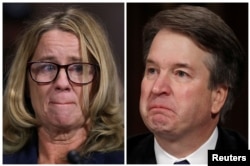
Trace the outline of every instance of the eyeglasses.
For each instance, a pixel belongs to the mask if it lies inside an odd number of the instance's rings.
[[[71,82],[82,85],[90,84],[88,83],[92,82],[99,67],[98,65],[87,63],[74,63],[66,65],[60,65],[55,63],[47,62],[28,62],[28,70],[32,79],[36,82],[39,83],[48,83],[52,82],[56,79],[61,68],[64,68],[68,78]]]

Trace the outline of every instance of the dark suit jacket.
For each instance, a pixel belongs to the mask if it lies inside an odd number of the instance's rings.
[[[148,133],[129,138],[127,142],[127,163],[130,164],[156,164],[156,159],[154,149],[154,136],[152,133]],[[215,150],[247,150],[248,146],[247,141],[242,138],[239,134],[233,131],[227,129],[223,129],[220,127],[218,127],[218,139],[217,141]]]
[[[37,164],[38,160],[38,141],[37,136],[34,136],[24,147],[24,148],[17,152],[13,154],[5,155],[3,155],[3,164]],[[105,153],[97,152],[92,153],[89,158],[83,158],[83,157],[79,159],[79,164],[123,164],[124,162],[124,152],[122,151],[112,151],[114,152],[109,152]]]

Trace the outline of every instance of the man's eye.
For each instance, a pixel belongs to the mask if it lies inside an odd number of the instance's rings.
[[[188,75],[186,72],[182,71],[177,71],[177,75],[181,77],[189,76]]]
[[[147,77],[149,79],[153,79],[157,78],[159,70],[158,72],[157,68],[151,67],[147,67],[145,71],[145,75],[144,73],[145,77]]]
[[[155,73],[157,72],[155,68],[147,68],[146,70],[146,74],[149,75],[157,74]]]

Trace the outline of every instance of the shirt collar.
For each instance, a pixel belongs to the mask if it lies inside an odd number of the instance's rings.
[[[190,163],[191,164],[207,164],[208,158],[208,150],[216,149],[215,148],[218,137],[218,131],[217,127],[216,127],[211,135],[206,142],[199,147],[199,148],[189,155],[184,158],[177,158],[173,156],[167,152],[162,149],[158,143],[156,139],[154,139],[154,147],[157,164],[171,164],[177,161],[184,160],[182,159],[187,159]]]

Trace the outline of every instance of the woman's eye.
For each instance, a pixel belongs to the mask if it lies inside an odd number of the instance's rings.
[[[38,70],[41,72],[46,72],[55,71],[56,70],[56,66],[52,64],[43,64],[39,66]]]
[[[51,70],[55,70],[55,66],[53,65],[44,65],[44,69],[50,71]]]
[[[69,67],[71,68],[67,69],[71,72],[79,73],[83,73],[84,69],[84,66],[80,64],[79,65],[75,64]]]

